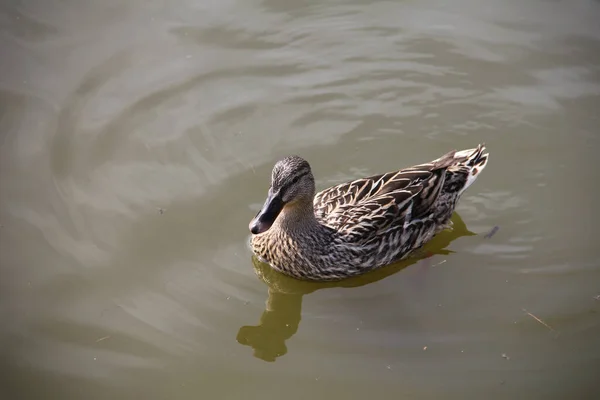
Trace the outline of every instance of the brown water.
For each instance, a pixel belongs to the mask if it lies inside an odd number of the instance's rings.
[[[600,255],[596,233],[599,172],[594,157],[600,146],[600,3],[596,1],[445,0],[399,1],[116,1],[4,1],[0,7],[0,275],[0,398],[6,399],[576,399],[592,398],[600,389]],[[487,169],[465,194],[454,217],[456,228],[437,237],[426,249],[432,255],[336,285],[307,284],[283,277],[254,262],[247,247],[248,223],[264,199],[273,162],[284,155],[298,153],[312,163],[319,190],[333,183],[431,160],[452,149],[470,148],[485,141],[491,154]],[[497,225],[496,235],[485,237]]]

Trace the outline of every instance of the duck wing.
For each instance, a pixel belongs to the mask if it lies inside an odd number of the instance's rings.
[[[380,235],[392,230],[397,230],[408,224],[432,217],[432,207],[440,194],[444,183],[447,168],[455,163],[453,151],[436,160],[401,170],[351,181],[325,189],[315,196],[315,216],[324,224],[356,240],[368,240],[376,235]]]

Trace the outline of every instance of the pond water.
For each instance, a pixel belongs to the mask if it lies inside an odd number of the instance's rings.
[[[127,1],[5,1],[0,8],[0,308],[0,391],[5,399],[135,399],[483,399],[588,399],[600,391],[600,254],[597,241],[599,169],[594,164],[600,144],[600,3],[596,1],[441,0],[403,1],[329,0]],[[488,166],[462,198],[454,216],[455,230],[442,233],[417,258],[338,284],[309,284],[281,276],[251,258],[248,224],[264,200],[273,164],[284,155],[297,154],[311,162],[319,190],[342,181],[429,161],[453,149],[467,149],[485,142],[491,155]]]

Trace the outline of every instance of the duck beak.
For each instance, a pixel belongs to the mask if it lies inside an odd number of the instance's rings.
[[[284,204],[278,193],[274,193],[270,187],[268,194],[268,196],[262,208],[250,223],[249,227],[252,234],[259,234],[268,230],[273,224],[283,208]]]

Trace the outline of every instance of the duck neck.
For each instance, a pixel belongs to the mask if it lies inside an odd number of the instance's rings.
[[[279,216],[276,222],[282,230],[290,233],[296,231],[313,231],[322,227],[321,226],[315,216],[313,202],[299,201],[295,203],[286,205]]]

